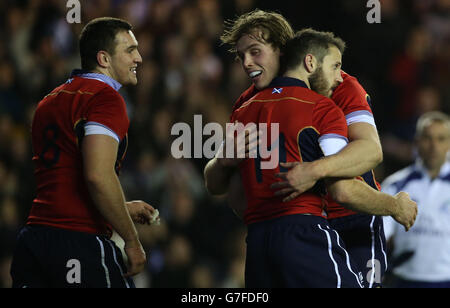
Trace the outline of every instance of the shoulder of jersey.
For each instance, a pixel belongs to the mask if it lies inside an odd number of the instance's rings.
[[[299,99],[305,99],[312,102],[317,102],[328,99],[326,97],[311,90],[312,89],[296,86],[288,86],[284,87],[273,87],[267,88],[259,93],[266,98],[271,99],[275,99],[278,97],[293,97]]]
[[[242,105],[243,104],[254,96],[258,93],[258,91],[254,85],[253,83],[248,89],[244,91],[236,101],[232,109],[232,111],[233,111],[241,107]]]
[[[341,86],[343,85],[351,83],[354,78],[354,77],[342,71],[341,72],[341,76],[343,80],[338,86],[336,89],[343,87]]]
[[[370,98],[365,90],[359,82],[356,77],[354,77],[344,72],[340,72],[343,79],[343,82],[339,84],[333,92],[332,99],[338,99],[339,101],[338,97],[348,97],[353,97],[357,95],[361,95],[361,97],[365,97],[369,104],[370,106]]]
[[[82,88],[85,91],[93,93],[97,93],[105,91],[106,92],[117,93],[119,93],[110,86],[104,82],[99,80],[79,77],[74,77],[69,79],[68,79],[65,84],[69,87],[74,87],[80,89]]]
[[[362,88],[362,87],[356,77],[353,76],[343,71],[341,71],[341,76],[343,80],[343,82],[336,88],[338,89],[346,86],[347,85],[354,85],[358,87],[358,88]]]

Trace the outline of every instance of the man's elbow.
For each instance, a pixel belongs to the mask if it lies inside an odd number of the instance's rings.
[[[221,196],[226,194],[228,192],[222,188],[218,187],[219,186],[210,185],[209,186],[207,182],[205,183],[206,189],[210,195],[215,196]]]
[[[209,194],[213,195],[213,196],[217,194],[216,187],[213,186],[210,181],[209,182],[206,176],[204,177],[205,187],[206,189]]]
[[[211,177],[212,175],[207,172],[205,168],[204,175],[204,177],[205,187],[208,193],[213,196],[218,196],[222,195],[226,193],[226,191],[223,186],[218,185]]]
[[[383,161],[383,151],[381,145],[379,145],[374,152],[376,165],[378,165],[382,163]]]
[[[85,173],[85,181],[89,188],[90,187],[96,187],[101,186],[103,179],[102,175],[100,173],[92,172],[88,172],[90,173]]]
[[[224,180],[222,178],[222,171],[219,167],[218,163],[216,159],[211,159],[207,164],[204,169],[203,174],[206,189],[210,195],[217,196],[224,195],[227,191],[227,185],[223,185]]]
[[[370,169],[375,169],[378,165],[382,163],[383,159],[383,153],[381,145],[378,143],[375,144],[373,142],[371,145],[367,147],[366,156],[367,161],[370,162]]]

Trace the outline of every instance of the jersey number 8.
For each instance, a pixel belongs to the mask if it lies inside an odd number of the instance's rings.
[[[59,160],[60,156],[60,150],[56,142],[59,136],[59,130],[58,126],[54,124],[49,124],[51,125],[46,126],[43,132],[44,145],[40,154],[39,157],[45,166],[45,167],[50,168],[56,164]]]

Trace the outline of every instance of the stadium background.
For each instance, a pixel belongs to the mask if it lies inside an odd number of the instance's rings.
[[[137,285],[143,287],[242,287],[245,255],[245,228],[226,205],[227,199],[209,197],[204,187],[202,171],[207,159],[173,159],[170,154],[172,124],[179,122],[193,123],[193,114],[203,114],[203,123],[214,122],[226,124],[233,101],[250,84],[240,67],[219,40],[224,21],[255,8],[279,11],[298,29],[308,27],[335,32],[347,42],[348,48],[343,59],[343,69],[357,77],[370,95],[384,151],[384,162],[376,170],[378,180],[382,181],[386,176],[414,160],[412,141],[415,121],[421,113],[431,110],[450,111],[450,0],[381,0],[381,24],[369,24],[365,18],[369,10],[365,0],[315,1],[201,0],[81,0],[81,24],[67,24],[66,0],[1,0],[0,5],[0,287],[10,287],[9,269],[16,232],[23,224],[34,195],[29,129],[34,106],[43,96],[65,80],[72,69],[79,67],[77,36],[85,22],[100,16],[124,17],[134,25],[144,63],[138,68],[139,82],[138,87],[121,89],[127,104],[131,124],[129,132],[130,144],[121,177],[121,181],[128,199],[143,199],[159,209],[163,221],[160,227],[140,227],[139,232],[148,255],[147,271],[136,278]]]

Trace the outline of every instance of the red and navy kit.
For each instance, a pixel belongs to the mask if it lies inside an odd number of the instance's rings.
[[[327,287],[331,288],[350,287],[358,288],[362,286],[359,275],[353,269],[352,262],[337,232],[330,228],[324,215],[325,203],[323,186],[319,183],[314,189],[289,202],[283,203],[282,198],[274,196],[274,191],[269,188],[271,184],[281,180],[274,175],[284,169],[280,167],[279,162],[313,161],[323,156],[320,146],[320,138],[341,138],[346,139],[347,127],[343,113],[332,101],[308,89],[304,82],[291,78],[279,77],[272,81],[270,86],[236,107],[231,118],[232,122],[237,121],[246,125],[253,123],[267,124],[271,155],[276,151],[278,160],[275,169],[262,169],[262,164],[265,160],[260,157],[247,159],[239,165],[248,205],[244,215],[244,220],[248,227],[245,278],[246,287]],[[272,125],[277,123],[279,127],[277,139],[278,147],[270,130]]]
[[[244,91],[236,101],[232,109],[232,113],[233,112],[240,107],[241,107],[242,104],[251,99],[251,97],[252,97],[258,93],[259,91],[255,86],[253,83],[248,89]]]
[[[239,165],[248,205],[244,215],[244,222],[248,224],[291,214],[308,214],[325,217],[324,212],[326,205],[322,195],[316,191],[308,191],[292,201],[284,203],[281,197],[275,197],[269,185],[281,180],[275,177],[276,172],[285,171],[279,166],[279,162],[293,162],[312,161],[324,156],[318,143],[319,137],[327,135],[340,137],[346,140],[347,134],[347,125],[341,110],[329,99],[318,94],[307,88],[302,81],[291,78],[279,77],[272,82],[271,87],[260,92],[235,110],[232,115],[231,122],[237,121],[246,125],[250,123],[266,123],[268,128],[267,137],[271,136],[271,123],[279,124],[278,144],[279,148],[279,161],[275,169],[261,169],[261,157],[246,160]],[[270,140],[268,144],[274,144],[276,140]]]
[[[339,108],[343,111],[348,125],[355,123],[364,122],[375,126],[370,97],[355,77],[352,76],[343,71],[341,71],[343,82],[334,90],[331,98]],[[332,219],[357,214],[355,212],[345,208],[337,203],[328,196],[327,199],[327,218]],[[233,112],[241,107],[244,102],[249,100],[259,92],[253,84],[238,98],[233,107]],[[380,184],[376,181],[373,169],[357,178],[367,183],[367,184],[375,189],[380,190]]]
[[[328,198],[328,217],[330,226],[339,233],[345,244],[347,250],[364,277],[364,286],[369,288],[380,287],[382,279],[387,267],[386,252],[386,242],[384,232],[382,217],[356,213],[343,207],[330,198]],[[343,81],[334,91],[331,97],[339,108],[344,112],[348,125],[364,122],[375,126],[374,118],[372,113],[370,97],[354,76],[342,72]],[[379,190],[380,186],[376,180],[372,170],[357,178],[365,182],[373,188]]]
[[[82,139],[84,135],[84,124],[91,123],[103,126],[117,135],[121,143],[118,155],[118,167],[125,153],[129,123],[124,100],[116,90],[106,83],[98,79],[82,77],[74,73],[68,81],[51,92],[38,104],[32,124],[32,134],[33,160],[35,164],[35,174],[37,185],[37,195],[33,202],[27,224],[37,224],[83,232],[98,234],[110,234],[110,227],[98,211],[90,198],[83,174],[82,159],[80,148]]]
[[[37,191],[26,225],[19,233],[11,268],[11,274],[14,288],[47,287],[116,287],[133,288],[134,284],[130,277],[123,277],[127,270],[119,249],[109,238],[111,234],[111,227],[100,214],[90,197],[84,178],[81,149],[82,140],[85,135],[99,134],[108,135],[119,142],[118,158],[116,164],[116,173],[120,168],[120,163],[125,154],[127,145],[127,132],[129,124],[124,101],[118,92],[121,84],[105,75],[75,70],[68,81],[51,92],[37,106],[32,125],[32,141]],[[78,279],[69,274],[77,270],[74,266],[78,266]]]
[[[363,122],[371,124],[375,126],[374,120],[370,104],[371,104],[369,95],[367,93],[357,80],[356,78],[342,71],[341,74],[343,81],[334,91],[331,98],[343,112],[349,125],[354,123]],[[327,198],[328,204],[328,219],[332,219],[346,216],[356,214],[355,212],[347,209],[340,205],[330,198]],[[369,171],[358,178],[375,189],[380,190],[380,188],[373,171]]]
[[[123,277],[127,269],[120,250],[114,242],[105,236],[73,231],[66,229],[49,227],[44,225],[26,225],[20,230],[11,267],[11,274],[13,282],[12,288],[135,288],[133,280],[129,277]],[[78,275],[70,275],[79,269]]]

